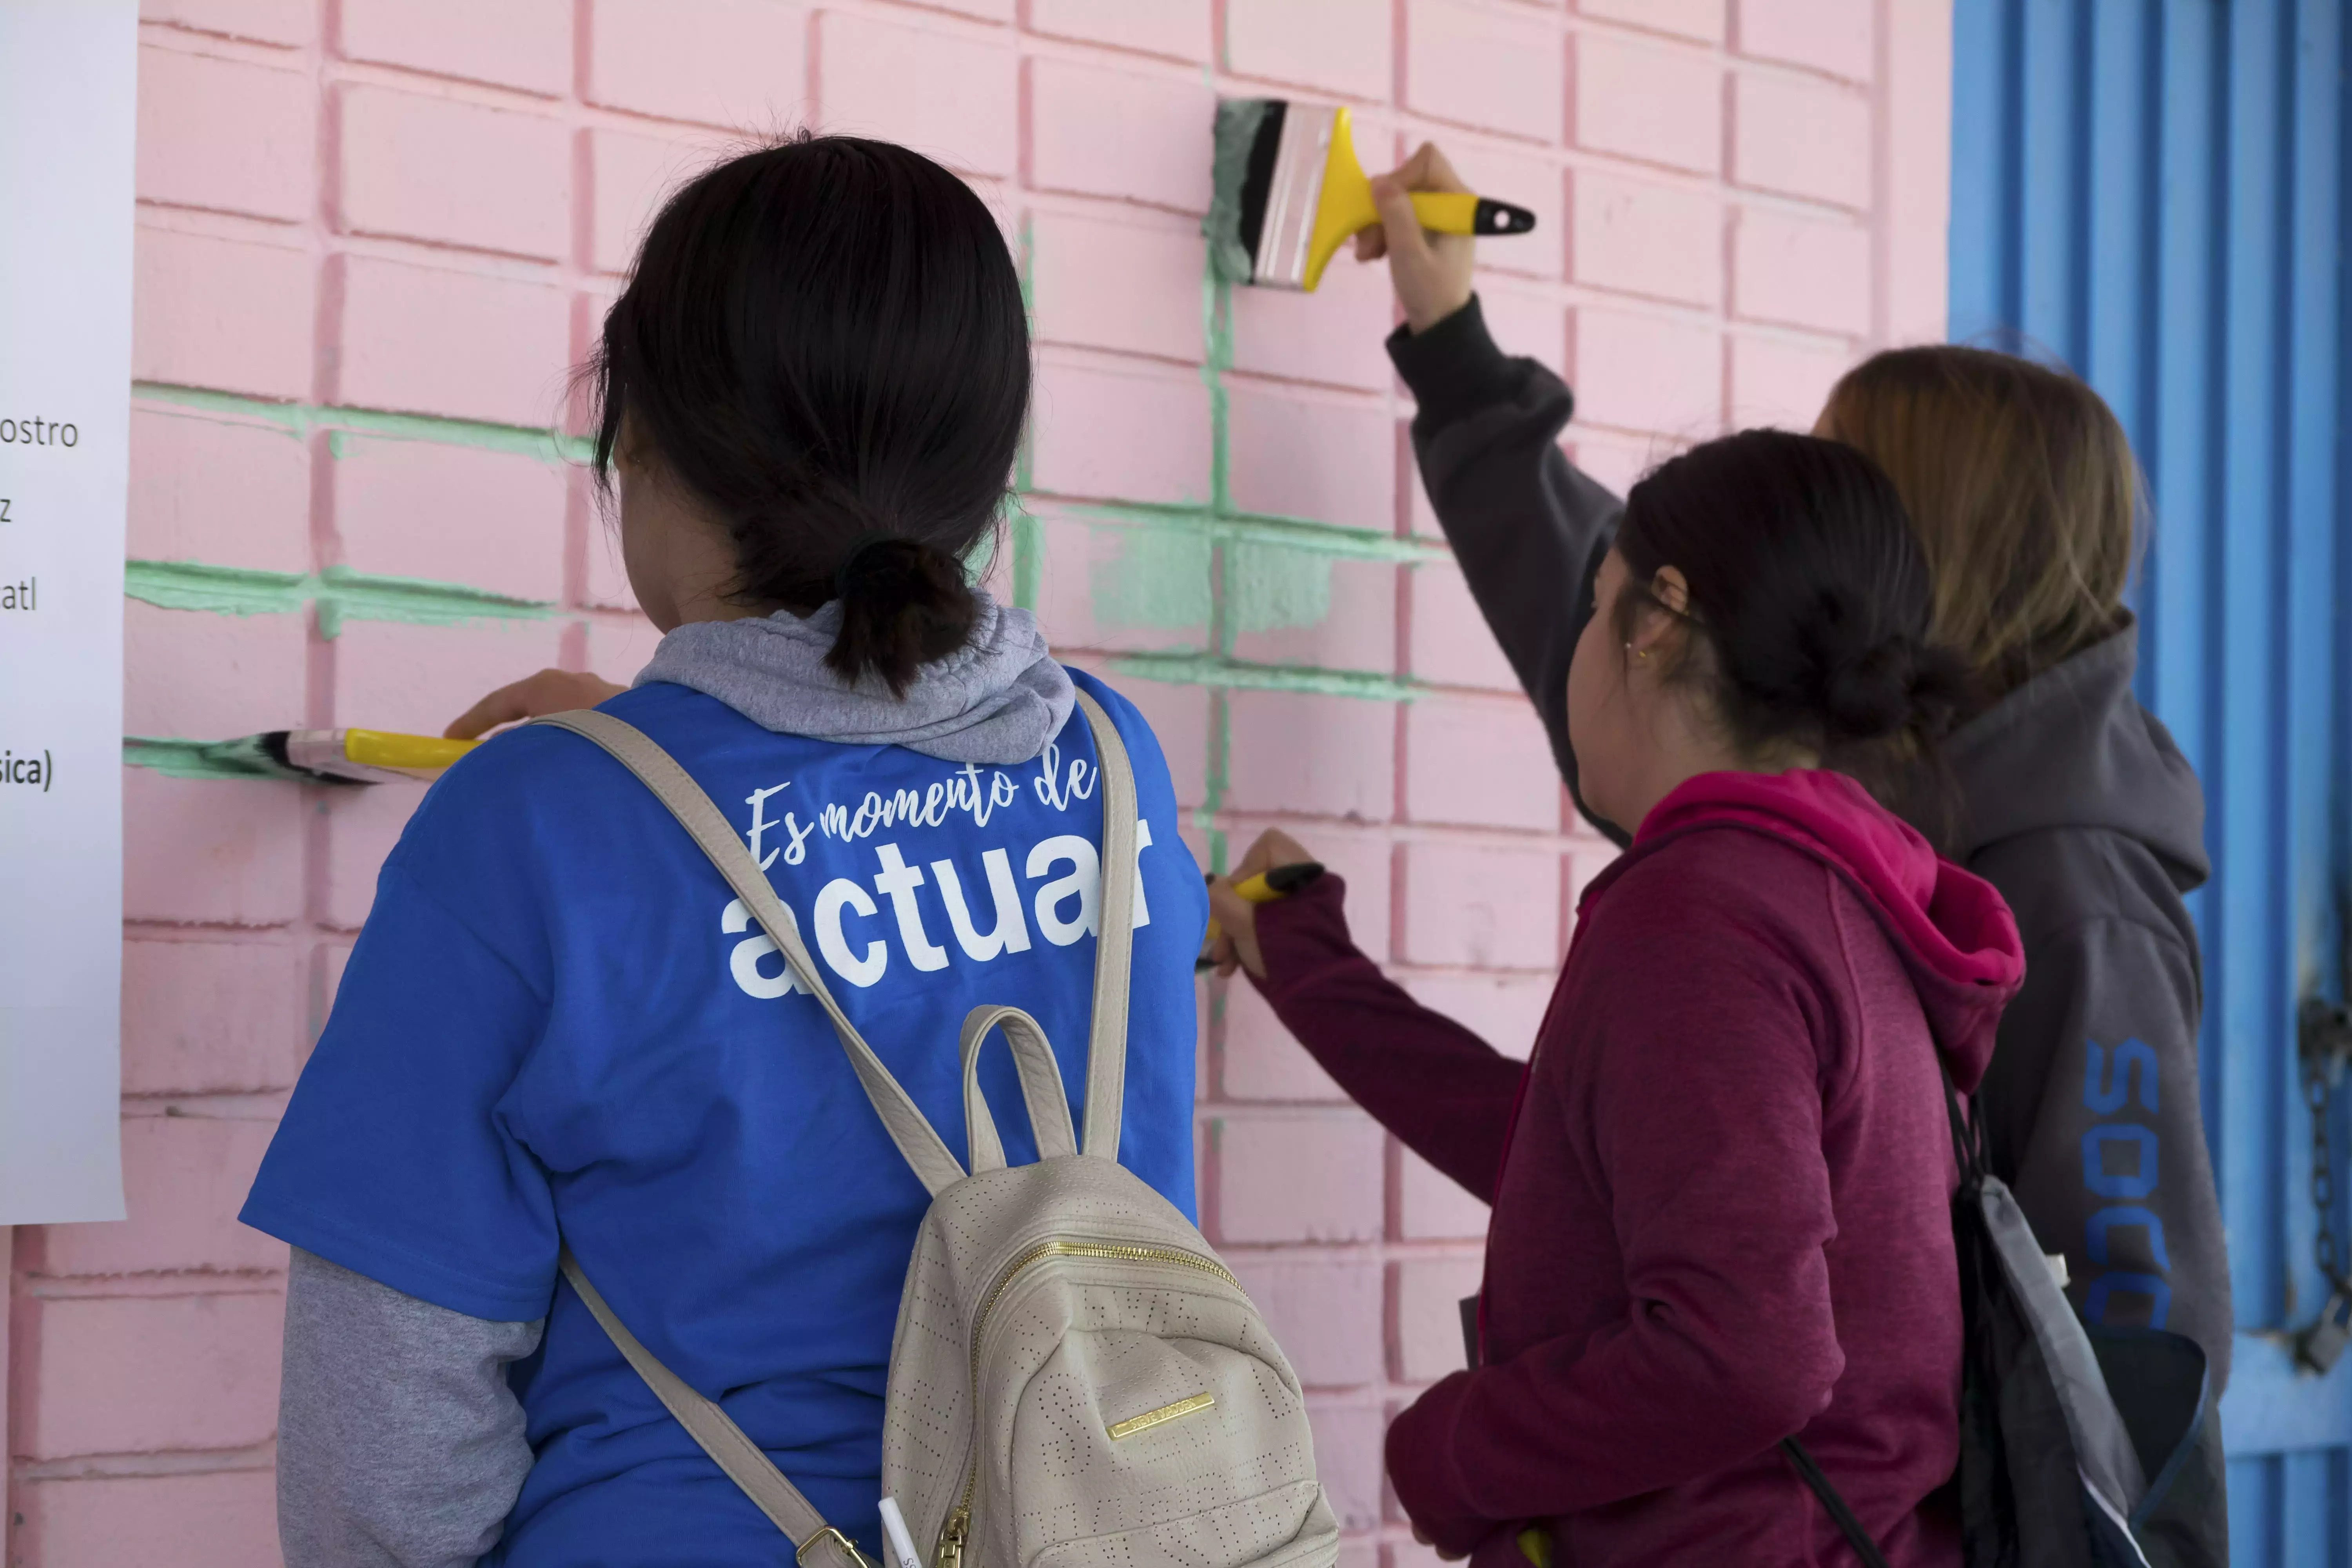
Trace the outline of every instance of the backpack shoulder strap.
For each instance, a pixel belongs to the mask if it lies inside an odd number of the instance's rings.
[[[1080,689],[1076,698],[1094,736],[1101,778],[1103,836],[1099,877],[1097,949],[1088,1052],[1082,1147],[1085,1153],[1116,1162],[1120,1140],[1133,938],[1133,915],[1138,877],[1137,789],[1129,753],[1109,715],[1092,696]]]
[[[700,1394],[656,1359],[625,1327],[593,1286],[567,1247],[560,1258],[562,1273],[612,1341],[680,1425],[796,1547],[795,1561],[806,1568],[809,1553],[823,1547],[838,1568],[874,1568],[872,1564],[838,1529],[833,1528],[719,1405]]]
[[[747,848],[701,787],[656,742],[620,719],[593,710],[576,710],[533,721],[579,733],[615,757],[660,798],[723,876],[751,916],[777,946],[797,981],[824,1008],[866,1093],[896,1146],[932,1196],[965,1177],[966,1172],[924,1114],[846,1017],[797,931],[796,922]]]

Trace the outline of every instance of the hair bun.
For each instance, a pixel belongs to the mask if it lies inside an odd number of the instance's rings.
[[[1801,626],[1797,640],[1803,652],[1788,689],[1775,694],[1786,708],[1817,714],[1825,742],[1832,748],[1910,734],[1927,740],[1940,736],[1961,709],[1968,683],[1965,664],[1955,652],[1924,641],[1913,632],[1888,629],[1885,616],[1835,591],[1822,593],[1813,615]]]
[[[1932,741],[1946,732],[1964,705],[1968,685],[1967,666],[1957,653],[1905,633],[1889,633],[1869,642],[1820,648],[1816,705],[1830,744],[1874,742],[1904,733]],[[1825,616],[1823,630],[1858,630],[1861,617]]]
[[[868,531],[854,540],[835,571],[835,583],[842,611],[840,629],[825,658],[827,666],[852,681],[871,671],[897,695],[902,696],[922,666],[948,657],[965,646],[980,616],[980,604],[959,562],[932,545],[915,539]]]
[[[1889,637],[1822,670],[1820,703],[1827,728],[1833,738],[1858,741],[1876,740],[1904,729],[1910,715],[1915,650],[1905,638]]]

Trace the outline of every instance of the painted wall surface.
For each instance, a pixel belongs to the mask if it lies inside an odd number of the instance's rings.
[[[320,1020],[415,791],[335,792],[189,776],[179,741],[307,723],[436,730],[486,688],[550,664],[626,676],[653,644],[560,436],[564,388],[661,185],[742,128],[808,123],[902,139],[967,172],[1001,211],[1031,279],[1041,376],[1019,519],[994,580],[1041,614],[1060,649],[1131,693],[1160,731],[1204,864],[1283,821],[1349,878],[1358,936],[1419,994],[1523,1053],[1601,843],[1570,821],[1539,730],[1478,619],[1411,472],[1405,399],[1381,351],[1393,317],[1383,273],[1340,262],[1318,297],[1230,295],[1203,282],[1210,121],[1220,91],[1351,101],[1369,163],[1436,136],[1474,182],[1539,213],[1538,236],[1487,247],[1487,311],[1504,342],[1569,374],[1581,395],[1574,457],[1621,487],[1656,452],[1733,423],[1809,423],[1830,380],[1870,343],[1942,333],[1950,14],[1939,0],[146,0],[140,100],[138,282],[128,643],[124,1116],[130,1221],[19,1233],[8,1300],[9,1563],[274,1562],[271,1464],[285,1251],[231,1218]],[[1455,1300],[1475,1285],[1485,1210],[1401,1151],[1338,1092],[1244,987],[1204,991],[1200,1112],[1205,1227],[1261,1300],[1309,1385],[1322,1466],[1357,1568],[1421,1556],[1384,1499],[1379,1448],[1387,1413],[1460,1362]]]
[[[2345,0],[2170,0],[2145,6],[2076,0],[1980,0],[1957,13],[1955,145],[1950,286],[1953,335],[2016,331],[2088,376],[2123,419],[2150,481],[2152,530],[2137,602],[2144,625],[2141,696],[2166,722],[2205,783],[2214,880],[2190,901],[2203,943],[2202,1101],[2228,1230],[2239,1339],[2222,1417],[2230,1464],[2232,1560],[2253,1567],[2352,1560],[2352,1363],[2322,1381],[2295,1371],[2290,1336],[2315,1317],[2329,1289],[2315,1261],[2314,1129],[2295,1047],[2294,1006],[2306,994],[2342,999],[2346,900],[2352,900],[2352,626],[2341,610],[2352,584],[2345,494],[2347,147],[2352,130]],[[2343,1260],[2347,1119],[2341,1091],[2327,1114],[2333,1235]]]

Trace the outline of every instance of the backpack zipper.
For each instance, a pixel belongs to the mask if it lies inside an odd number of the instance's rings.
[[[1049,1240],[1031,1245],[1007,1263],[984,1299],[971,1332],[970,1377],[971,1419],[976,1429],[973,1449],[961,1495],[944,1524],[935,1551],[934,1568],[961,1568],[969,1537],[971,1510],[976,1489],[978,1463],[978,1393],[982,1337],[988,1318],[1017,1276],[1034,1264],[1054,1258],[1071,1257],[1175,1264],[1213,1275],[1241,1289],[1238,1280],[1216,1260],[1186,1251],[1146,1246]]]

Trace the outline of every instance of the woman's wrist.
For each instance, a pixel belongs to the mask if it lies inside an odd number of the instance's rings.
[[[1475,289],[1465,286],[1456,294],[1452,292],[1416,310],[1412,302],[1404,303],[1408,328],[1412,335],[1418,336],[1443,326],[1467,308],[1475,295]]]

